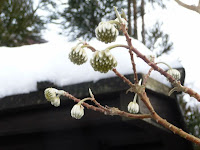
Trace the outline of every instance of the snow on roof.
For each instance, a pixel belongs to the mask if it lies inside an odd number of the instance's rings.
[[[111,70],[106,74],[94,71],[90,65],[89,61],[81,66],[75,65],[68,59],[68,53],[72,50],[70,49],[78,43],[76,42],[67,42],[63,40],[58,41],[60,42],[53,42],[11,48],[5,47],[0,47],[0,71],[1,69],[0,78],[0,97],[2,97],[15,94],[26,93],[37,90],[37,82],[44,81],[50,81],[59,86],[69,85],[83,82],[92,81],[98,81],[99,79],[116,76]],[[114,55],[118,62],[118,66],[116,68],[120,73],[125,74],[132,74],[132,67],[129,54],[127,49],[121,48],[116,48],[110,51]],[[105,44],[101,42],[94,39],[88,43],[93,46],[98,50],[104,50],[108,45],[119,44],[127,44],[125,38],[126,37],[119,36],[115,42],[111,44]],[[132,42],[135,48],[136,48],[141,52],[146,55],[152,55],[151,51],[147,48],[140,42],[132,38]],[[166,62],[173,67],[181,67],[181,65],[177,59],[170,55],[166,55],[162,57],[162,61]],[[147,73],[150,67],[146,64],[140,59],[135,57],[136,63],[137,71],[141,73]],[[170,85],[163,75],[162,77],[159,73],[153,72],[151,76],[164,83],[165,84]],[[92,53],[88,48],[86,51],[90,60]],[[167,69],[167,67],[163,65],[162,68]]]

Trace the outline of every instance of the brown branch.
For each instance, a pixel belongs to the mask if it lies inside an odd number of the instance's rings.
[[[125,82],[131,87],[134,87],[134,84],[124,76],[119,73],[114,67],[112,70],[112,71]]]
[[[92,105],[86,104],[88,103],[83,102],[82,105],[88,109],[95,110],[93,111],[98,111],[107,115],[118,115],[122,117],[126,117],[134,119],[140,119],[149,118],[153,117],[149,114],[132,114],[122,111],[117,108],[113,107],[104,107],[93,98],[90,99],[94,102],[96,103],[94,104],[96,104],[100,107],[96,107]],[[67,92],[66,93],[65,91],[63,96],[69,97],[68,98],[73,100],[78,103],[78,102],[82,101],[81,100],[75,97]]]
[[[95,48],[85,42],[84,45],[84,47],[87,47],[89,49],[93,52],[97,51],[96,50]]]
[[[130,56],[133,69],[134,77],[134,83],[138,84],[136,83],[138,83],[138,78],[136,69],[136,65],[134,59],[133,53],[130,48],[129,51]]]
[[[181,129],[173,125],[166,120],[162,118],[154,111],[153,107],[150,102],[148,97],[147,96],[145,91],[144,91],[140,93],[139,92],[139,96],[140,96],[142,100],[145,104],[151,113],[152,117],[152,119],[156,120],[155,121],[163,126],[168,129],[172,131],[173,133],[178,135],[190,141],[199,145],[200,145],[200,139],[190,134],[189,134]]]
[[[190,96],[196,98],[200,103],[200,95],[196,92],[190,88],[183,86],[184,90],[184,92],[190,95]]]
[[[109,110],[108,114],[111,115],[116,115],[128,118],[136,119],[140,119],[151,118],[153,117],[149,114],[133,114],[122,111],[117,108],[113,107],[108,107],[107,105],[108,110]]]
[[[106,111],[102,109],[94,106],[92,105],[86,104],[88,103],[83,102],[82,105],[86,107],[88,109],[95,110],[93,111],[98,111],[102,113],[103,113]],[[81,101],[81,100],[75,97],[67,92],[66,93],[65,91],[63,96],[65,96],[69,98],[70,99],[74,100],[74,102],[78,102],[77,103]]]
[[[150,69],[146,75],[145,76],[143,80],[143,85],[146,86],[147,81],[150,76],[151,72],[155,69],[151,68]]]
[[[161,74],[165,76],[172,84],[176,82],[177,82],[174,78],[165,71],[159,67],[158,67],[156,63],[150,61],[146,56],[141,53],[135,48],[133,46],[131,42],[131,39],[128,34],[126,30],[124,25],[122,25],[122,29],[127,41],[129,46],[130,46],[130,48],[136,55],[142,59],[150,66],[155,70],[159,72]],[[183,92],[187,93],[191,96],[195,98],[200,102],[200,95],[196,92],[191,89],[184,86],[183,87],[185,90]]]
[[[140,97],[141,99],[149,110],[151,114],[153,119],[158,123],[170,130],[175,134],[177,134],[186,139],[199,145],[200,145],[200,139],[183,131],[182,129],[178,128],[175,126],[171,124],[164,119],[159,116],[155,111],[149,99],[146,94],[145,89],[145,88],[141,91],[137,91],[137,93]],[[172,83],[177,83],[177,81],[170,75],[162,69],[158,67],[156,63],[152,62],[146,58],[146,56],[140,53],[137,49],[132,46],[131,39],[128,34],[126,30],[125,25],[121,25],[121,28],[126,38],[128,44],[131,50],[139,57],[145,61],[148,65],[152,67],[149,72],[150,75],[151,70],[156,70],[166,77]],[[196,98],[200,101],[200,95],[195,92],[191,89],[184,87],[184,92],[185,92]]]
[[[157,113],[155,113],[151,116],[153,116],[153,119],[155,119],[157,123],[161,124],[161,125],[170,130],[175,134],[177,134],[186,139],[192,142],[198,144],[196,145],[200,145],[200,139],[190,134],[189,134],[181,129],[175,126],[168,122],[164,119],[160,117]]]
[[[189,5],[184,3],[179,0],[175,0],[179,5],[190,10],[195,11],[200,14],[200,0],[198,6],[193,5]]]

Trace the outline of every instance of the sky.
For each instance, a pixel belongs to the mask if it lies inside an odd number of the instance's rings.
[[[178,63],[170,64],[175,66],[180,63],[183,65],[186,70],[186,85],[195,89],[200,94],[200,81],[199,76],[200,74],[198,61],[200,52],[200,14],[190,10],[185,9],[172,0],[168,0],[170,1],[166,1],[167,9],[162,9],[158,7],[154,10],[147,6],[145,18],[145,22],[146,28],[151,28],[154,23],[158,20],[163,21],[163,30],[170,35],[170,39],[173,43],[174,48],[169,56],[164,56],[159,59],[169,59],[174,58]],[[65,51],[71,49],[70,47],[77,42],[69,43],[67,41],[68,38],[58,34],[58,31],[62,31],[56,25],[48,24],[48,30],[43,31],[43,38],[50,42],[45,45],[41,46],[34,45],[37,47],[43,47],[43,49],[47,49],[50,47],[56,49],[62,49],[56,52],[51,49],[49,51],[45,50],[43,52],[37,51],[39,53],[37,55],[31,50],[36,47],[22,47],[19,51],[19,53],[9,48],[0,48],[3,52],[6,49],[5,55],[1,55],[2,60],[6,61],[4,56],[9,55],[9,52],[14,53],[19,57],[23,54],[27,56],[34,56],[40,59],[42,62],[43,54],[51,53],[49,57],[46,61],[51,63],[45,65],[41,65],[39,60],[35,62],[32,59],[19,61],[19,63],[23,64],[23,61],[27,61],[31,67],[25,66],[21,67],[14,67],[9,64],[10,69],[17,71],[14,73],[22,74],[23,70],[27,70],[28,74],[23,74],[24,88],[28,86],[33,87],[29,90],[36,90],[36,83],[29,81],[29,76],[34,76],[34,79],[38,81],[44,80],[44,78],[51,79],[57,83],[61,85],[65,83],[69,83],[67,77],[64,78],[64,76],[69,75],[73,76],[73,73],[68,74],[64,72],[61,73],[59,69],[63,70],[62,69],[64,63],[66,58]],[[5,92],[10,94],[15,93],[25,92],[29,91],[25,89],[20,92],[20,89],[16,90],[18,86],[11,83],[20,80],[20,76],[16,75],[17,77],[13,79],[12,78],[13,75],[8,71],[1,75],[2,78],[9,77],[11,81],[7,82],[7,85],[14,86],[14,90],[9,93],[7,88],[4,88],[4,90],[0,89],[0,97],[5,96]],[[92,79],[93,80],[97,80],[103,76],[99,76],[95,73],[90,75],[86,80]],[[198,0],[183,0],[189,4],[197,4]],[[45,67],[50,68],[54,68],[53,72],[49,74],[48,69],[44,69]],[[85,70],[80,67],[76,68],[76,66],[74,71]],[[30,49],[30,53],[24,52],[24,49]],[[58,77],[60,80],[56,78],[56,71],[60,73]],[[37,74],[38,71],[43,69],[42,74]],[[95,45],[98,45],[94,41],[90,41]],[[52,62],[53,59],[58,60],[53,63]],[[120,70],[124,73],[126,73],[126,70]],[[92,77],[94,74],[97,78],[95,79]],[[18,60],[13,56],[13,60]],[[167,60],[169,63],[174,61]],[[135,44],[136,47],[141,44]],[[40,67],[38,69],[36,66],[40,65]],[[107,76],[111,76],[110,72]],[[126,65],[122,63],[121,66]],[[6,83],[4,81],[1,85]],[[143,46],[142,49],[146,49]],[[20,54],[20,50],[23,53]],[[194,104],[196,104],[195,101],[194,99]],[[60,44],[58,47],[58,42]],[[141,46],[138,47],[141,48]]]

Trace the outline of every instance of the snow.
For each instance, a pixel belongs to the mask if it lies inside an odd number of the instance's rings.
[[[38,82],[48,80],[59,86],[67,85],[90,81],[96,82],[100,79],[115,76],[115,74],[111,71],[106,74],[95,72],[88,62],[80,66],[75,65],[69,61],[68,54],[73,46],[77,45],[77,42],[67,42],[67,38],[59,35],[56,33],[62,31],[55,25],[49,23],[47,31],[43,31],[43,37],[50,42],[49,43],[18,47],[14,48],[0,47],[0,67],[1,71],[0,78],[0,98],[10,95],[17,94],[26,93],[37,90],[36,86]],[[162,9],[158,7],[153,11],[147,6],[145,18],[145,26],[151,28],[154,23],[158,20],[163,22],[163,30],[170,35],[170,39],[173,43],[174,50],[168,55],[164,55],[157,59],[156,62],[161,61],[165,62],[175,68],[183,66],[186,70],[185,85],[200,93],[199,66],[198,60],[200,47],[199,43],[200,43],[199,37],[200,33],[200,15],[194,11],[188,10],[178,5],[174,0],[166,1],[167,9]],[[122,48],[117,48],[110,51],[116,58],[118,62],[117,70],[123,74],[128,74],[132,73],[132,67],[127,50]],[[138,72],[147,73],[149,67],[139,59],[135,58]],[[133,44],[138,50],[147,55],[151,53],[144,45],[133,39]],[[151,77],[156,79],[165,84],[170,86],[169,82],[161,75],[153,70]],[[103,50],[107,45],[94,39],[88,43],[90,44],[99,50]],[[198,105],[197,101],[191,99],[188,95],[184,95],[184,99],[189,102],[188,105],[193,106]],[[118,37],[116,43],[126,44],[125,37]],[[197,4],[199,0],[193,0],[189,1],[185,0],[183,1],[189,4]],[[87,50],[88,57],[91,58],[92,54],[91,50]],[[160,68],[167,69],[167,67],[159,63]],[[138,20],[138,24],[140,24],[142,20]],[[140,34],[139,37],[141,39]]]
[[[167,9],[156,8],[156,10],[152,11],[152,10],[148,12],[145,16],[146,24],[147,27],[152,27],[156,20],[162,21],[163,23],[163,30],[170,35],[170,39],[173,43],[173,47],[174,47],[173,51],[174,55],[178,57],[179,60],[184,67],[186,71],[185,86],[189,87],[196,91],[198,93],[200,93],[200,82],[199,78],[200,72],[198,68],[199,68],[199,63],[198,63],[200,51],[200,37],[199,39],[200,31],[200,16],[199,14],[195,12],[182,7],[177,4],[174,0],[170,0],[167,4]],[[185,95],[184,98],[187,102],[191,101],[187,104],[191,106],[199,105],[199,108],[200,107],[199,103],[193,98],[189,98],[188,99],[189,95]],[[196,5],[197,7],[198,1],[199,0],[192,0],[188,1],[186,0],[182,0],[183,2],[188,4],[191,5]]]
[[[78,41],[74,42],[68,42],[64,39],[59,39],[59,41],[52,42],[41,44],[37,44],[28,46],[24,46],[12,48],[4,47],[0,47],[0,67],[1,71],[0,78],[0,97],[2,97],[15,94],[26,93],[37,90],[37,82],[44,81],[50,81],[59,86],[69,85],[79,83],[90,81],[97,82],[99,79],[116,76],[111,70],[106,74],[94,71],[90,64],[88,59],[86,64],[80,65],[82,66],[75,65],[68,59],[68,55],[72,47],[76,45]],[[132,67],[129,54],[127,49],[121,48],[116,48],[110,51],[114,56],[118,62],[118,66],[116,68],[120,73],[124,74],[128,74],[132,73]],[[115,43],[109,44],[105,44],[95,39],[90,41],[89,44],[93,46],[98,50],[102,50],[110,45],[119,44],[126,44],[125,37],[119,36]],[[135,57],[137,69],[138,72],[147,73],[150,67],[146,64],[139,58]],[[146,55],[152,55],[151,51],[138,41],[133,39],[132,41],[134,46],[142,53]],[[164,61],[175,67],[181,67],[180,63],[174,58],[170,57],[166,55],[167,56],[163,56],[162,61]],[[168,85],[170,84],[164,77],[157,73],[153,72],[152,76]],[[87,48],[87,52],[89,59],[92,57],[92,52]],[[168,69],[164,66],[161,66],[166,69]]]

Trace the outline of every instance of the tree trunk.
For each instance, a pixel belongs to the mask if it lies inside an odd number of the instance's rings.
[[[131,37],[132,36],[132,32],[131,19],[131,0],[128,0],[128,33]]]
[[[134,23],[134,34],[133,34],[135,39],[138,39],[137,28],[137,4],[136,0],[133,0],[133,9]]]
[[[145,39],[145,28],[144,17],[145,11],[144,7],[145,3],[144,0],[141,0],[141,10],[142,24],[142,33],[141,31],[142,37],[142,43],[145,44],[146,44]]]

